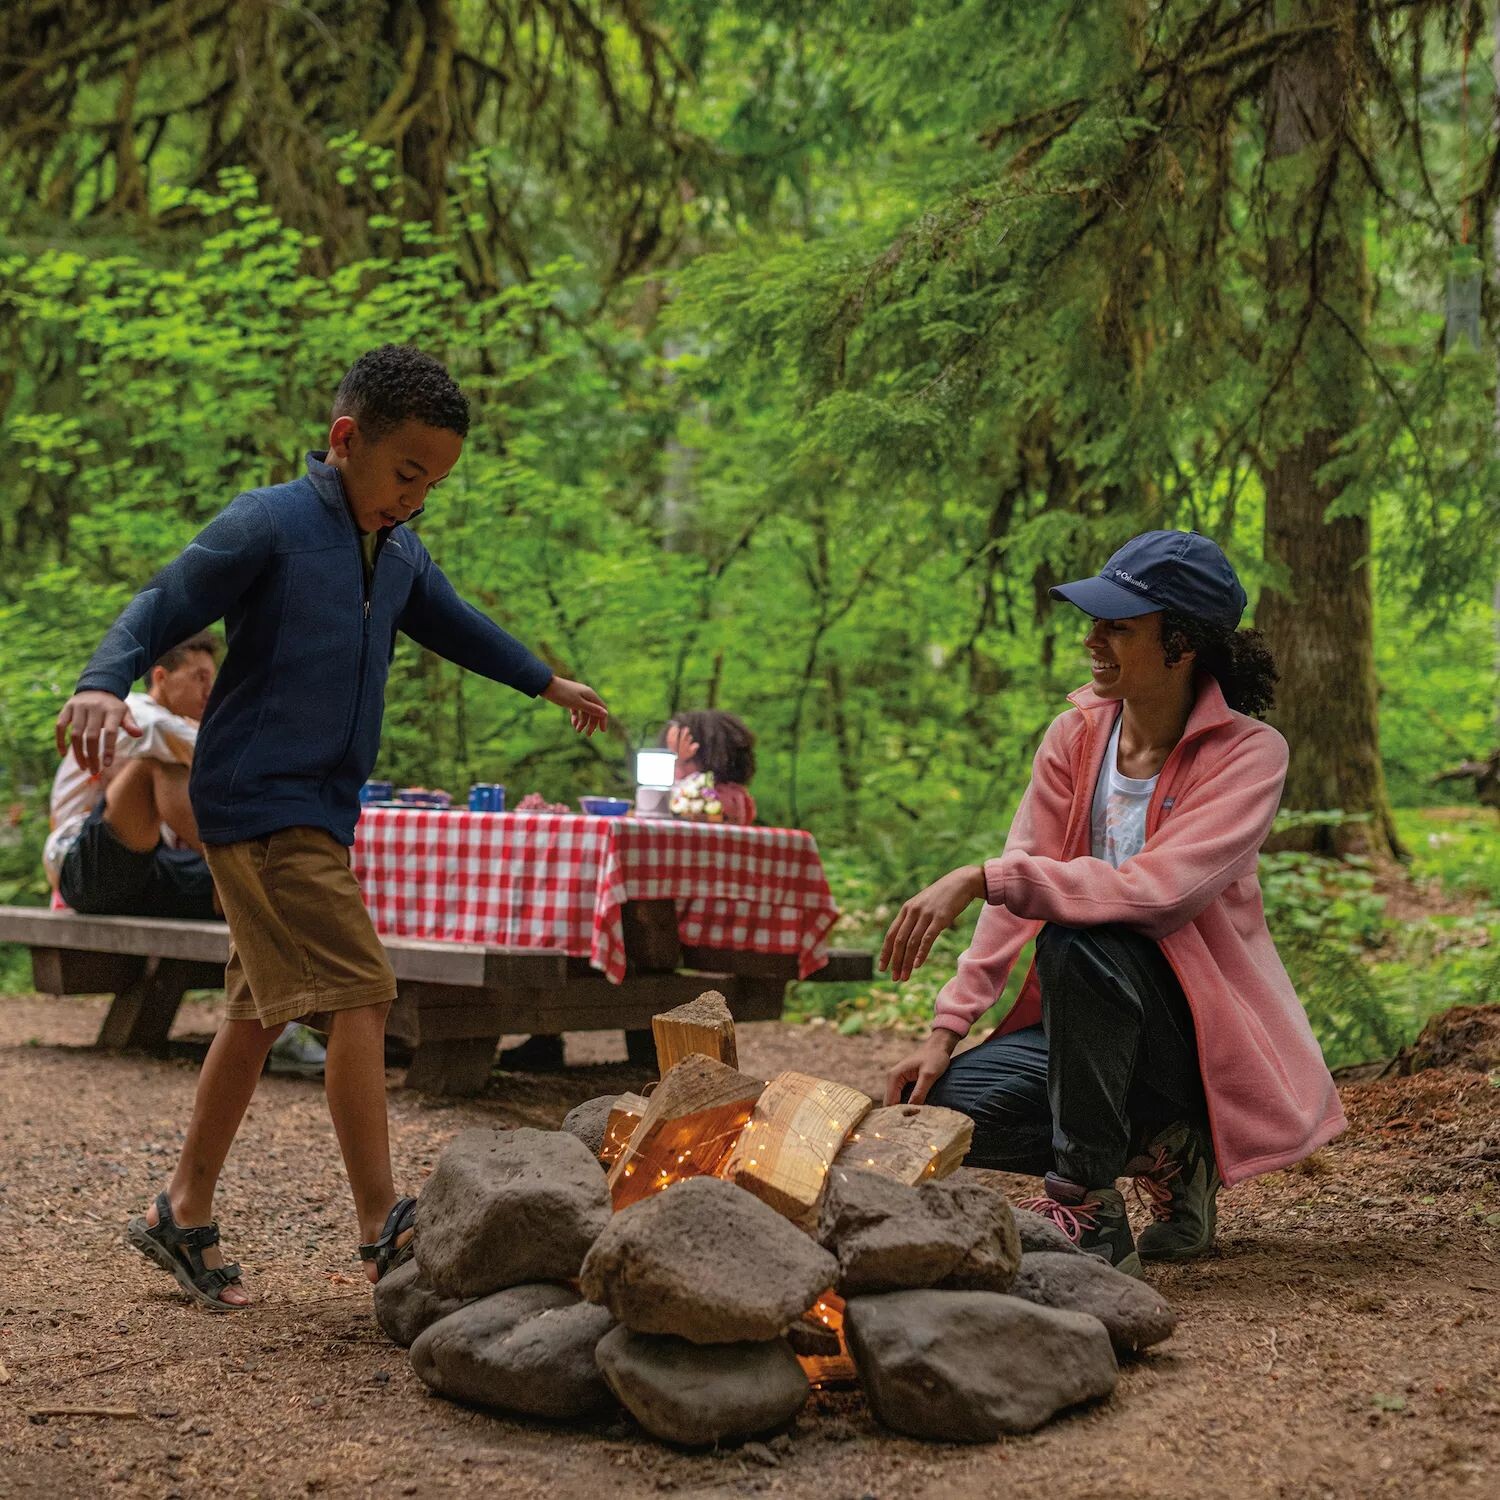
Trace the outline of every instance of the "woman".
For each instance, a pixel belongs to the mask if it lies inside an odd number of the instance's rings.
[[[1237,629],[1247,598],[1223,551],[1198,533],[1159,531],[1135,537],[1110,558],[1099,576],[1050,590],[1093,617],[1086,639],[1092,678],[1045,734],[1002,857],[951,872],[905,904],[887,934],[879,963],[902,981],[925,961],[934,941],[977,898],[985,901],[971,945],[939,996],[930,1037],[888,1074],[887,1103],[908,1097],[960,1110],[974,1118],[973,1165],[1045,1175],[1045,1195],[1025,1205],[1049,1215],[1083,1248],[1136,1275],[1143,1259],[1186,1260],[1212,1246],[1218,1186],[1287,1166],[1335,1136],[1345,1123],[1335,1087],[1266,927],[1257,875],[1258,852],[1276,813],[1287,764],[1285,740],[1259,718],[1272,704],[1276,668],[1257,631]],[[1001,992],[1021,948],[1035,936],[1037,955],[1014,1008],[991,1038],[955,1058],[956,1045]],[[1135,1243],[1115,1180],[1129,1172],[1150,1200],[1155,1220]]]

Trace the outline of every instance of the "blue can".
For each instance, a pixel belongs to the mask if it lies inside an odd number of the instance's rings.
[[[468,808],[472,811],[500,813],[505,810],[506,787],[502,784],[479,783],[470,787]]]
[[[390,781],[370,780],[363,785],[360,791],[360,799],[362,803],[385,802],[393,800],[394,796],[394,784]]]

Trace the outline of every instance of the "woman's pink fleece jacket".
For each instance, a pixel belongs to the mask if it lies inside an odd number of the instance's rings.
[[[1002,855],[984,863],[987,902],[955,976],[938,996],[934,1025],[963,1035],[999,995],[1022,948],[1047,921],[1077,928],[1117,923],[1155,939],[1179,979],[1192,1011],[1216,1157],[1226,1185],[1289,1165],[1338,1134],[1346,1124],[1337,1091],[1266,925],[1257,873],[1258,854],[1277,809],[1288,761],[1287,745],[1275,728],[1228,708],[1216,679],[1199,672],[1198,694],[1182,738],[1164,763],[1147,813],[1145,846],[1118,870],[1090,854],[1090,811],[1094,790],[1120,704],[1081,687],[1045,734]],[[999,1033],[1037,1024],[1041,1018],[1041,994],[1034,965]]]

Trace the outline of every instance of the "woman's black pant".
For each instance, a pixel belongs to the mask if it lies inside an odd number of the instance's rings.
[[[1122,927],[1069,928],[1047,923],[1036,941],[1036,967],[1042,995],[1042,1024],[991,1038],[954,1058],[926,1101],[968,1114],[976,1124],[968,1165],[1038,1175],[1050,1172],[1089,1188],[1114,1184],[1132,1153],[1161,1126],[1183,1118],[1201,1120],[1206,1112],[1191,1012],[1175,975],[1154,940]]]

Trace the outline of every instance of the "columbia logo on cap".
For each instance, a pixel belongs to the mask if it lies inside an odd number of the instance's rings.
[[[1150,584],[1125,570],[1116,568],[1112,572],[1114,577],[1144,591],[1149,592]]]

